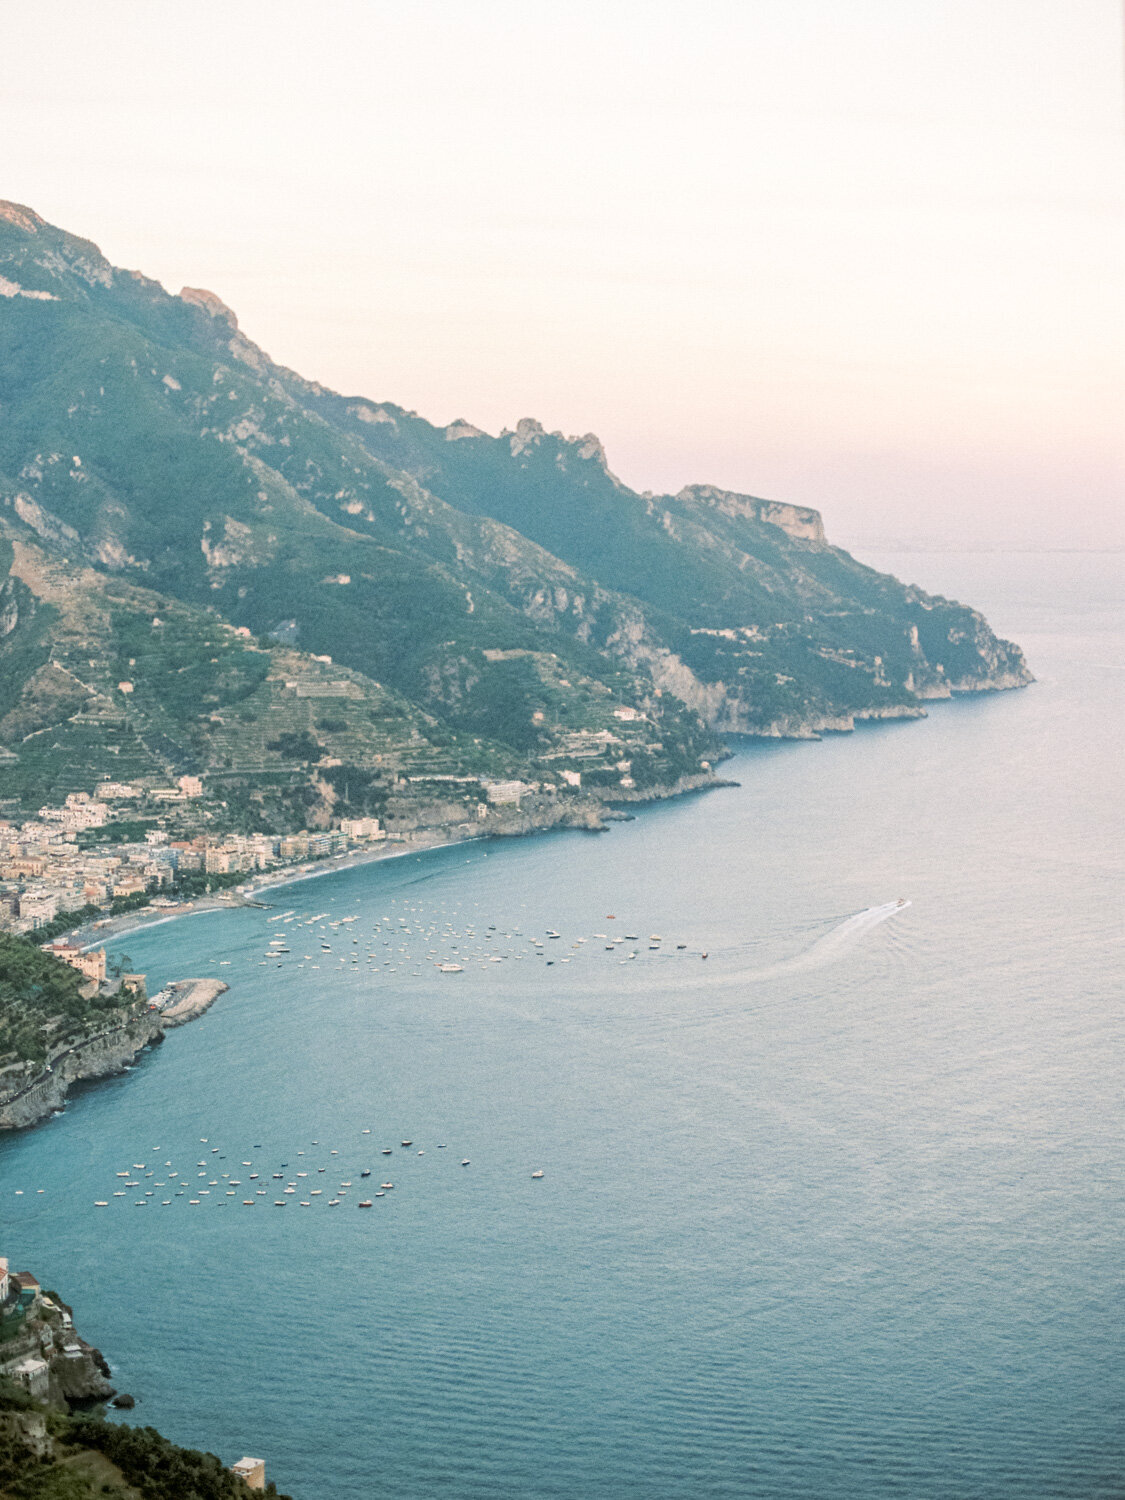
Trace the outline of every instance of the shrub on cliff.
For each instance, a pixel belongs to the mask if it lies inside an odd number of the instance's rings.
[[[244,1482],[234,1474],[213,1454],[177,1447],[151,1427],[138,1428],[106,1422],[95,1418],[75,1417],[69,1423],[66,1439],[69,1444],[99,1451],[119,1469],[127,1482],[139,1491],[144,1500],[242,1500],[249,1492]],[[281,1500],[289,1500],[288,1496],[279,1496],[275,1486],[271,1483],[264,1492]]]

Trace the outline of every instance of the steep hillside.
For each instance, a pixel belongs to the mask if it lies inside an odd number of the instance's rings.
[[[0,594],[0,740],[12,758],[0,765],[0,788],[32,808],[90,790],[97,779],[166,787],[182,774],[200,774],[224,799],[224,821],[247,831],[326,826],[332,817],[379,814],[405,782],[454,777],[558,777],[559,771],[579,762],[596,785],[596,768],[629,754],[649,764],[648,786],[670,781],[697,767],[714,745],[698,721],[671,698],[662,713],[664,739],[653,749],[653,721],[647,715],[622,725],[613,712],[636,688],[636,678],[590,653],[601,670],[592,678],[547,650],[480,651],[489,673],[464,695],[456,713],[441,719],[363,673],[228,623],[211,607],[182,601],[58,555],[58,549],[0,513],[0,570],[8,569]]]
[[[526,759],[559,752],[558,731],[586,711],[563,699],[579,684],[647,715],[672,773],[715,752],[695,715],[712,729],[804,734],[863,715],[916,714],[921,698],[1028,681],[1019,648],[995,639],[980,615],[878,575],[826,543],[817,513],[698,487],[664,498],[635,495],[610,474],[596,439],[565,439],[528,422],[496,439],[460,423],[441,430],[400,408],[337,396],[275,365],[239,332],[235,318],[212,294],[186,289],[178,298],[16,205],[0,205],[0,498],[13,535],[33,536],[56,558],[217,611],[229,622],[343,664],[392,690],[452,733],[492,738]],[[9,640],[21,661],[0,668],[0,689],[19,680],[38,651],[41,691],[66,693],[56,671],[41,675],[54,628],[43,597],[36,624]]]

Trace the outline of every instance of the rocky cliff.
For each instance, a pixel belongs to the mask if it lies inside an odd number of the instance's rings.
[[[27,1312],[15,1309],[11,1303],[0,1311],[0,1376],[15,1380],[52,1410],[74,1410],[105,1402],[116,1394],[108,1378],[109,1368],[101,1353],[75,1333],[71,1309],[53,1294],[41,1293]]]
[[[56,1057],[34,1077],[0,1094],[0,1129],[16,1129],[35,1124],[62,1108],[69,1090],[76,1082],[106,1077],[122,1072],[144,1048],[163,1039],[163,1026],[158,1014],[143,1014],[79,1042]]]

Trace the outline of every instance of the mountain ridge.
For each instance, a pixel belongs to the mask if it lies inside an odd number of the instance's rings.
[[[593,698],[607,695],[652,723],[642,777],[670,784],[718,754],[717,733],[811,736],[868,717],[918,715],[929,698],[1017,686],[1031,679],[1018,647],[997,639],[978,612],[879,575],[827,541],[820,512],[698,483],[669,496],[636,493],[614,475],[596,435],[567,438],[527,417],[495,437],[461,419],[442,428],[396,404],[340,394],[275,363],[239,330],[237,317],[216,294],[188,286],[176,297],[139,272],[115,269],[93,244],[54,227],[22,205],[0,204],[0,512],[8,539],[26,537],[55,557],[217,614],[232,626],[332,660],[386,687],[453,736],[485,735],[528,768],[559,752],[571,729],[600,725]],[[562,702],[576,679],[593,686]]]

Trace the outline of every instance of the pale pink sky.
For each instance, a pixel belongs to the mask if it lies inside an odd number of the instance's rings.
[[[820,507],[839,540],[1125,547],[1125,137],[1120,6],[1113,0],[440,0],[39,1],[6,8],[0,70],[1,195],[22,201],[176,290],[184,283],[215,289],[272,356],[337,388],[401,402],[442,423],[462,415],[494,432],[528,414],[567,432],[598,431],[618,474],[638,488],[670,489],[701,480]]]

